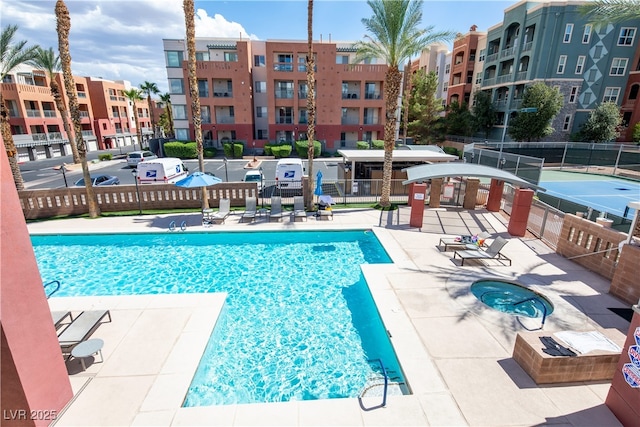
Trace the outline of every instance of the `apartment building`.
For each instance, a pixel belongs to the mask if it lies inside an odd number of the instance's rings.
[[[269,142],[293,141],[307,138],[307,91],[306,68],[307,43],[302,41],[223,39],[197,38],[196,43],[197,76],[201,110],[204,144],[218,147],[225,141],[244,141],[248,147],[262,147]],[[356,51],[352,42],[321,42],[313,43],[316,66],[316,139],[322,141],[326,150],[331,152],[343,147],[355,146],[357,140],[383,139],[384,127],[384,112],[383,87],[386,65],[374,59],[366,63],[354,64]],[[188,88],[188,75],[185,40],[163,39],[176,140],[194,140],[195,134],[190,108],[191,100]]]
[[[26,66],[21,66],[6,76],[0,85],[4,99],[9,111],[9,121],[14,142],[17,148],[19,162],[58,157],[71,154],[69,138],[64,129],[63,122],[50,90],[50,79],[45,72]],[[121,81],[115,82],[87,77],[74,76],[81,121],[81,131],[88,151],[119,147],[137,142],[132,106],[122,96],[122,90],[131,87],[129,82]],[[146,100],[135,104],[141,116],[141,127],[146,138],[152,134]],[[55,78],[60,88],[64,103],[68,106],[68,100],[62,79],[62,75],[58,73]],[[111,106],[113,102],[117,103],[123,118],[116,121]],[[116,102],[108,94],[111,89]]]
[[[527,86],[539,81],[556,88],[564,95],[564,105],[552,124],[554,133],[546,138],[550,141],[568,140],[588,118],[590,112],[602,102],[611,101],[621,105],[629,79],[632,62],[637,55],[639,39],[637,35],[640,20],[597,27],[592,26],[577,10],[582,1],[550,2],[533,2],[525,0],[505,9],[503,22],[488,29],[486,52],[481,50],[480,55],[484,60],[481,89],[490,93],[499,113],[499,125],[493,128],[491,138],[495,140],[509,139],[505,131],[509,118],[517,114],[521,104],[524,90]]]
[[[473,24],[467,34],[456,37],[451,55],[451,71],[449,76],[447,96],[447,106],[455,101],[459,104],[465,104],[470,105],[474,80],[474,72],[476,61],[479,39],[487,33],[477,32],[477,26]]]
[[[417,60],[412,62],[412,73],[420,69],[428,73],[433,71],[436,75],[438,80],[438,85],[436,90],[435,97],[442,100],[442,105],[446,107],[448,90],[451,73],[451,53],[446,45],[442,43],[434,43],[422,50]]]
[[[638,43],[635,55],[631,64],[636,64],[630,68],[629,77],[622,101],[621,107],[621,111],[623,119],[623,128],[618,141],[632,141],[632,137],[634,126],[640,122],[640,43]]]

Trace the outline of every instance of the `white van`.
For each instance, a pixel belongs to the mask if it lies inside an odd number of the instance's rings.
[[[305,169],[303,166],[302,159],[296,158],[283,158],[278,161],[275,174],[276,186],[279,188],[294,188],[298,189],[302,187],[302,182]]]
[[[183,164],[181,159],[175,158],[161,158],[142,162],[137,164],[138,180],[138,184],[172,183],[174,183],[186,177],[188,170]]]

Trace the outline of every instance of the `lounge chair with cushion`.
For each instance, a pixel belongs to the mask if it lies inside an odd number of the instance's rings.
[[[304,200],[303,196],[294,196],[294,207],[293,218],[294,222],[297,222],[298,220],[302,221],[306,221],[307,219],[307,215],[304,206]]]
[[[225,199],[220,199],[219,210],[213,214],[212,219],[215,224],[223,224],[230,213],[230,199],[224,198]]]
[[[72,313],[69,311],[55,311],[51,313],[52,319],[56,330],[60,329],[62,326],[70,324],[74,319]]]
[[[487,247],[486,240],[487,238],[491,237],[491,234],[485,231],[483,231],[474,236],[470,235],[466,235],[454,237],[441,237],[438,246],[443,248],[443,251],[448,251],[450,247],[459,248],[469,248],[474,249]]]
[[[109,310],[95,310],[91,311],[84,311],[74,319],[58,337],[58,338],[63,354],[69,354],[72,348],[79,343],[87,339],[97,328],[103,321],[104,317],[108,317],[108,322],[111,322],[111,316]]]
[[[508,262],[509,267],[511,264],[511,260],[500,252],[507,242],[507,240],[498,236],[486,250],[481,249],[473,250],[463,250],[455,251],[453,258],[459,257],[461,260],[461,266],[464,266],[465,260],[473,259],[488,260],[492,259]]]
[[[247,197],[245,201],[245,211],[241,217],[241,222],[245,222],[246,219],[250,222],[254,222],[256,218],[257,208],[257,199],[254,197]]]
[[[281,221],[283,217],[282,207],[281,202],[281,196],[272,196],[271,201],[271,208],[269,212],[269,221]]]

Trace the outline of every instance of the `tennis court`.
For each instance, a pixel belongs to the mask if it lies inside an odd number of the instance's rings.
[[[595,210],[623,217],[628,203],[634,201],[640,201],[640,182],[636,181],[597,175],[551,170],[544,170],[541,175],[539,185],[546,189],[546,194],[567,200],[579,204],[587,206]],[[626,218],[633,218],[634,210],[629,208]]]

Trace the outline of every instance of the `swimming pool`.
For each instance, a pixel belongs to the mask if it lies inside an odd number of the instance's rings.
[[[387,263],[392,262],[373,233],[361,230],[338,232],[170,233],[161,234],[32,236],[32,241],[43,281],[59,280],[63,286],[54,296],[126,295],[210,292],[228,292],[227,299],[185,400],[185,406],[356,397],[371,377],[376,375],[376,366],[370,360],[381,359],[398,382],[404,382],[399,364],[359,266],[366,263]]]
[[[497,279],[483,279],[474,282],[470,288],[471,291],[476,298],[488,306],[496,310],[506,313],[516,315],[520,315],[532,318],[545,318],[553,312],[554,308],[553,304],[544,296],[517,283],[505,280]]]

